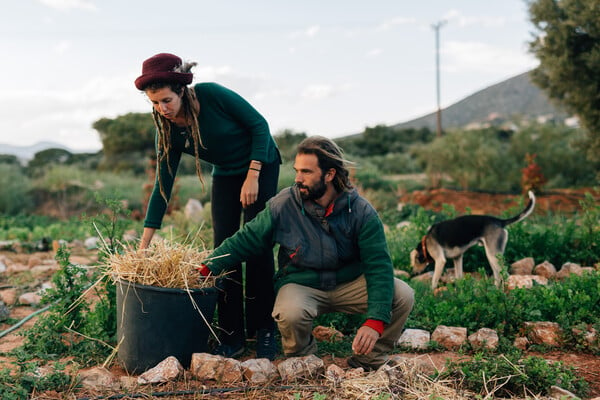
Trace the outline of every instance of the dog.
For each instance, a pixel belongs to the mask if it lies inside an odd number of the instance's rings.
[[[422,272],[431,262],[435,263],[434,272],[432,280],[432,289],[436,289],[447,259],[452,259],[454,263],[456,279],[463,277],[463,254],[471,247],[476,244],[480,244],[484,246],[487,259],[492,269],[496,286],[500,287],[502,283],[500,272],[500,266],[496,257],[498,253],[503,255],[508,239],[508,233],[504,226],[521,221],[531,214],[534,209],[536,200],[533,191],[528,191],[529,202],[523,211],[512,218],[504,219],[486,215],[467,215],[444,221],[432,225],[415,249],[410,254],[412,270],[414,274]]]

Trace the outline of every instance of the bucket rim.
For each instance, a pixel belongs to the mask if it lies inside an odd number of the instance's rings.
[[[212,294],[211,292],[217,293],[217,289],[215,286],[203,288],[192,288],[188,289],[182,288],[169,288],[142,284],[124,279],[117,279],[116,282],[117,285],[132,287],[139,289],[158,292],[171,293],[182,294],[186,294],[190,293],[195,294],[201,293]]]

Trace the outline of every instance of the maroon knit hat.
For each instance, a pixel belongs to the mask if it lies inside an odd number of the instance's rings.
[[[167,53],[159,53],[149,58],[143,62],[142,69],[142,75],[135,80],[135,85],[137,89],[142,90],[150,83],[157,82],[164,82],[186,84],[190,84],[194,78],[192,73],[175,72],[176,68],[181,67],[183,61],[178,56]]]

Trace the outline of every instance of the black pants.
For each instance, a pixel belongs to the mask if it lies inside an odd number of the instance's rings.
[[[273,284],[274,266],[273,250],[271,249],[259,256],[246,260],[245,278],[246,288],[244,297],[242,284],[243,280],[241,265],[236,265],[222,281],[218,304],[218,320],[221,330],[221,341],[226,344],[234,344],[244,341],[246,336],[252,337],[259,328],[274,329],[275,325],[271,315],[275,297]],[[226,176],[214,176],[212,181],[211,204],[215,248],[239,229],[242,212],[244,224],[253,219],[265,206],[266,201],[276,194],[280,167],[279,161],[269,164],[263,164],[259,178],[259,191],[257,201],[242,211],[240,199],[240,193],[246,175]],[[244,305],[246,331],[244,331]]]

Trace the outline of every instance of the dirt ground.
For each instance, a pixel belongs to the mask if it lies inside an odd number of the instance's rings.
[[[427,208],[439,211],[444,203],[453,205],[460,214],[468,208],[475,214],[484,214],[499,215],[506,209],[517,206],[524,196],[499,195],[471,192],[457,192],[443,189],[428,191],[416,191],[402,196],[400,202],[419,204]],[[600,356],[589,354],[559,351],[553,351],[540,354],[531,353],[549,360],[560,361],[575,368],[578,372],[590,385],[589,398],[600,397]],[[593,193],[596,199],[600,201],[600,193],[589,190],[563,190],[546,193],[537,196],[536,212],[543,213],[548,211],[570,213],[580,210],[579,200],[582,200],[585,192]],[[14,360],[6,353],[22,344],[23,339],[18,333],[34,324],[35,317],[16,331],[0,338],[0,370],[9,367]],[[404,357],[419,358],[437,369],[443,369],[447,359],[455,360],[464,356],[451,352],[432,352],[428,353],[401,353]],[[10,252],[0,252],[0,260],[8,260],[5,264],[18,263],[27,265],[29,258],[33,255]],[[10,306],[10,317],[13,322],[24,318],[36,310],[31,306]],[[160,391],[177,391],[194,389],[194,383],[186,379],[156,389]],[[324,357],[325,365],[334,363],[343,368],[347,368],[346,359],[340,358]],[[35,282],[23,282],[22,286],[31,288],[50,277],[36,276]],[[241,394],[233,394],[221,393],[212,398],[230,399],[240,398]],[[118,376],[126,376],[125,371],[114,363],[110,370]],[[41,261],[53,259],[53,252],[35,254]],[[48,393],[36,398],[55,399],[63,399],[59,393]],[[102,393],[78,393],[78,399],[87,396],[94,397],[100,394],[106,396],[112,394]],[[7,288],[6,280],[0,272],[0,290]],[[0,332],[11,327],[6,323],[0,323]],[[277,396],[270,398],[294,398],[293,395]],[[251,398],[262,399],[266,397],[255,395]],[[310,390],[305,398],[313,398]],[[162,398],[191,398],[190,397],[164,397]],[[247,354],[245,358],[250,358],[253,354]],[[209,398],[203,395],[195,398]]]

